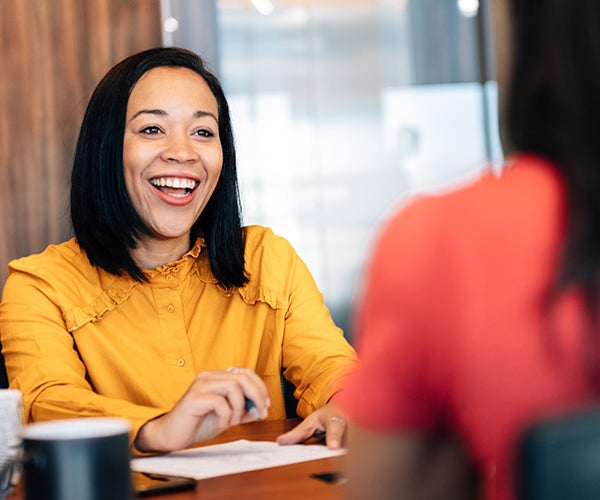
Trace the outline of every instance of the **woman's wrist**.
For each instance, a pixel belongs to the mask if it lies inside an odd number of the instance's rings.
[[[158,420],[162,417],[158,417],[155,419],[149,420],[140,428],[136,437],[133,443],[136,449],[142,453],[168,451],[157,442],[157,437],[161,434],[156,430],[159,424]]]

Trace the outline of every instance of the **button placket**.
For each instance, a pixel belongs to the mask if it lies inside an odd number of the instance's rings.
[[[193,376],[193,361],[183,315],[184,308],[181,300],[179,282],[177,274],[165,274],[161,280],[157,280],[153,293],[159,315],[159,319],[166,359],[168,359],[174,380],[184,381]]]

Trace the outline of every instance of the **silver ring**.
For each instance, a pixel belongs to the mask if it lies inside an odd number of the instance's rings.
[[[329,418],[328,418],[327,422],[336,422],[343,426],[347,425],[346,424],[346,420],[341,417],[337,416],[333,416]]]
[[[243,368],[237,367],[230,367],[226,369],[227,372],[234,373],[238,374],[243,372]]]

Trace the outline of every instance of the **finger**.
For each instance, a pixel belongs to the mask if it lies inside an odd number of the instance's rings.
[[[242,421],[260,420],[267,417],[270,404],[270,399],[268,396],[268,391],[264,382],[253,370],[245,368],[236,367],[232,367],[225,370],[229,373],[233,374],[233,379],[239,386],[244,398],[243,405],[243,419],[240,415]]]
[[[195,402],[191,414],[196,417],[203,416],[205,421],[201,422],[205,432],[212,433],[219,433],[236,423],[233,415],[233,411],[229,399],[220,394],[207,393],[202,398]]]
[[[230,404],[232,415],[231,425],[267,417],[270,401],[266,387],[264,383],[257,374],[250,369],[235,367],[231,367],[225,370],[198,373],[194,382],[188,391],[191,395],[196,394],[202,395],[208,393],[215,393],[224,396]]]
[[[331,449],[337,449],[341,448],[344,434],[346,430],[346,423],[345,419],[337,415],[335,415],[328,418],[326,425],[326,445]]]
[[[245,380],[242,374],[238,375],[236,374],[233,378],[229,377],[223,380],[218,382],[218,388],[215,389],[218,393],[223,395],[229,403],[231,410],[231,420],[230,425],[235,425],[245,421],[261,419],[261,413],[257,406],[251,398],[245,394],[252,393],[251,387],[252,382]]]
[[[246,412],[245,403],[246,398],[243,389],[239,384],[237,380],[232,382],[227,382],[223,387],[225,397],[230,406],[231,412],[231,425],[236,425],[241,422]]]
[[[254,386],[254,391],[256,391],[254,395],[256,399],[257,398],[268,399],[269,395],[268,390],[262,378],[253,370],[249,368],[237,367],[230,367],[226,371],[236,374],[240,376],[250,383]]]
[[[212,438],[230,426],[231,412],[230,405],[223,396],[211,393],[201,395],[197,393],[193,395],[187,393],[170,412],[153,421],[149,422],[154,430],[150,437],[152,441],[147,446],[149,451],[171,451],[191,446],[197,442]]]
[[[196,403],[201,405],[203,400],[208,400],[211,394],[223,399],[218,405],[226,404],[229,410],[228,421],[228,426],[234,425],[240,423],[241,419],[245,412],[244,405],[244,393],[238,377],[222,371],[216,372],[202,372],[197,375],[194,381],[182,399],[185,401],[190,401],[193,406]],[[222,416],[226,415],[224,408],[220,407],[219,416],[223,418]]]
[[[312,437],[319,428],[317,425],[306,420],[291,430],[277,437],[276,440],[277,443],[282,445],[303,443]]]

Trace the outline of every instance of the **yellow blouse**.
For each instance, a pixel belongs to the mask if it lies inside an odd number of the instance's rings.
[[[145,422],[170,410],[180,398],[200,371],[225,369],[231,366],[250,367],[262,376],[268,388],[272,404],[268,419],[285,419],[280,372],[296,386],[297,413],[304,417],[327,402],[357,361],[355,352],[334,324],[308,269],[286,240],[259,226],[246,227],[246,269],[251,281],[241,289],[226,290],[217,283],[210,270],[202,238],[179,261],[146,272],[150,283],[139,283],[126,276],[118,277],[90,264],[86,255],[74,239],[47,248],[44,252],[12,261],[0,305],[0,335],[11,387],[23,391],[25,419],[35,421],[83,416],[120,416],[130,420],[133,428],[132,439]]]

